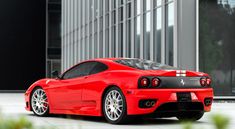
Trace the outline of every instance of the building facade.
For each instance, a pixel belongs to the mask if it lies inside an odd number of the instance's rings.
[[[53,72],[51,71],[60,71],[61,67],[61,0],[46,0],[46,40],[46,77],[52,77],[51,73]]]
[[[204,43],[203,38],[200,34],[203,29],[199,29],[201,25],[200,20],[203,13],[198,10],[203,6],[203,1],[208,2],[212,7],[213,4],[220,5],[220,1],[214,0],[131,0],[62,0],[62,10],[61,37],[62,43],[61,47],[62,51],[61,60],[61,71],[63,71],[77,63],[88,59],[112,57],[120,57],[137,58],[153,60],[162,63],[178,67],[182,69],[186,69],[209,72],[217,80],[222,81],[219,76],[214,76],[214,71],[209,71],[207,67],[202,67],[204,58],[203,51],[207,51],[207,48],[203,49]],[[216,95],[235,95],[232,91],[233,87],[232,83],[228,84],[221,83],[225,87],[229,87],[228,91],[220,92],[219,88],[217,85]],[[229,81],[233,82],[235,80],[235,76],[230,77]],[[230,69],[233,75],[233,68]],[[218,68],[214,68],[215,71]]]

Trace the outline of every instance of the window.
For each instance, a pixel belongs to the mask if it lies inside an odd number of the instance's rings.
[[[139,15],[141,12],[141,0],[135,0],[135,15]]]
[[[116,50],[116,27],[114,26],[112,26],[111,35],[111,57],[115,57],[116,56],[116,52],[115,54]]]
[[[166,13],[167,11],[166,16],[167,14],[166,19],[166,26],[167,24],[166,29],[166,48],[165,53],[166,51],[165,55],[166,53],[166,64],[173,65],[173,39],[174,23],[174,3],[172,2],[166,5]]]
[[[120,23],[118,29],[118,57],[123,57],[123,50],[124,52],[123,47],[123,23]]]
[[[79,64],[75,66],[63,74],[62,77],[64,79],[70,79],[84,76],[89,75],[90,71],[93,69],[96,64],[96,62],[85,62],[80,64]]]
[[[140,16],[137,16],[135,19],[135,33],[134,31],[135,35],[135,39],[134,54],[135,59],[136,58],[140,58],[140,32],[141,34],[140,29],[141,29],[140,22]]]
[[[144,11],[147,11],[151,9],[151,0],[144,0],[145,8],[144,6]]]
[[[150,59],[150,34],[151,26],[151,22],[150,13],[152,12],[148,12],[144,14],[144,26],[145,24],[144,29],[144,47],[143,45],[144,49],[144,59]]]
[[[105,64],[98,62],[97,61],[95,67],[91,70],[90,74],[94,74],[102,72],[108,69],[108,65],[107,67]]]
[[[126,31],[126,56],[129,57],[131,56],[131,21],[129,20],[128,19],[127,24],[126,28],[127,26]]]
[[[125,65],[129,67],[131,67],[136,69],[145,70],[154,70],[165,69],[169,70],[176,69],[179,69],[171,66],[170,66],[162,64],[148,60],[138,59],[118,59],[120,60],[116,60],[114,61],[120,64]]]
[[[199,0],[199,54],[199,70],[208,73],[213,79],[212,83],[215,95],[220,96],[235,96],[235,62],[234,58],[235,52],[234,50],[235,46],[235,5],[234,1],[230,0],[229,1],[223,0],[215,0],[211,1],[203,0]]]
[[[155,25],[154,34],[154,45],[153,43],[154,47],[154,60],[158,62],[161,62],[161,43],[162,37],[161,39],[162,33],[162,7],[158,7],[158,8],[154,10]]]

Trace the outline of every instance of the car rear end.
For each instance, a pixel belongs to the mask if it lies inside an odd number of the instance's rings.
[[[206,74],[197,72],[182,70],[150,70],[142,72],[146,74],[142,76],[138,80],[136,89],[128,89],[126,97],[128,106],[128,112],[127,110],[128,115],[149,114],[158,117],[167,117],[178,116],[183,113],[202,112],[210,112],[213,98],[213,90],[211,87],[211,81],[210,77]]]

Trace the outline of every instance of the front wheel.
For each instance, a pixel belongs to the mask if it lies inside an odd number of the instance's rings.
[[[203,110],[202,112],[186,112],[182,113],[179,115],[177,117],[178,120],[183,121],[188,120],[192,121],[196,121],[200,119],[201,119],[204,114]]]
[[[49,113],[49,107],[48,100],[47,96],[45,92],[42,88],[37,88],[33,90],[31,97],[30,103],[32,110],[33,111],[35,115],[40,116],[47,116]]]
[[[126,123],[129,119],[127,115],[127,107],[125,97],[120,89],[116,87],[111,87],[113,88],[108,89],[104,96],[103,101],[102,107],[104,115],[106,119],[109,123],[115,124],[119,124]]]

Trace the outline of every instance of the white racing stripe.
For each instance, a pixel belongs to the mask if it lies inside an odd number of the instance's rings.
[[[177,77],[181,76],[185,77],[186,75],[186,70],[178,70],[176,71],[176,75]]]

